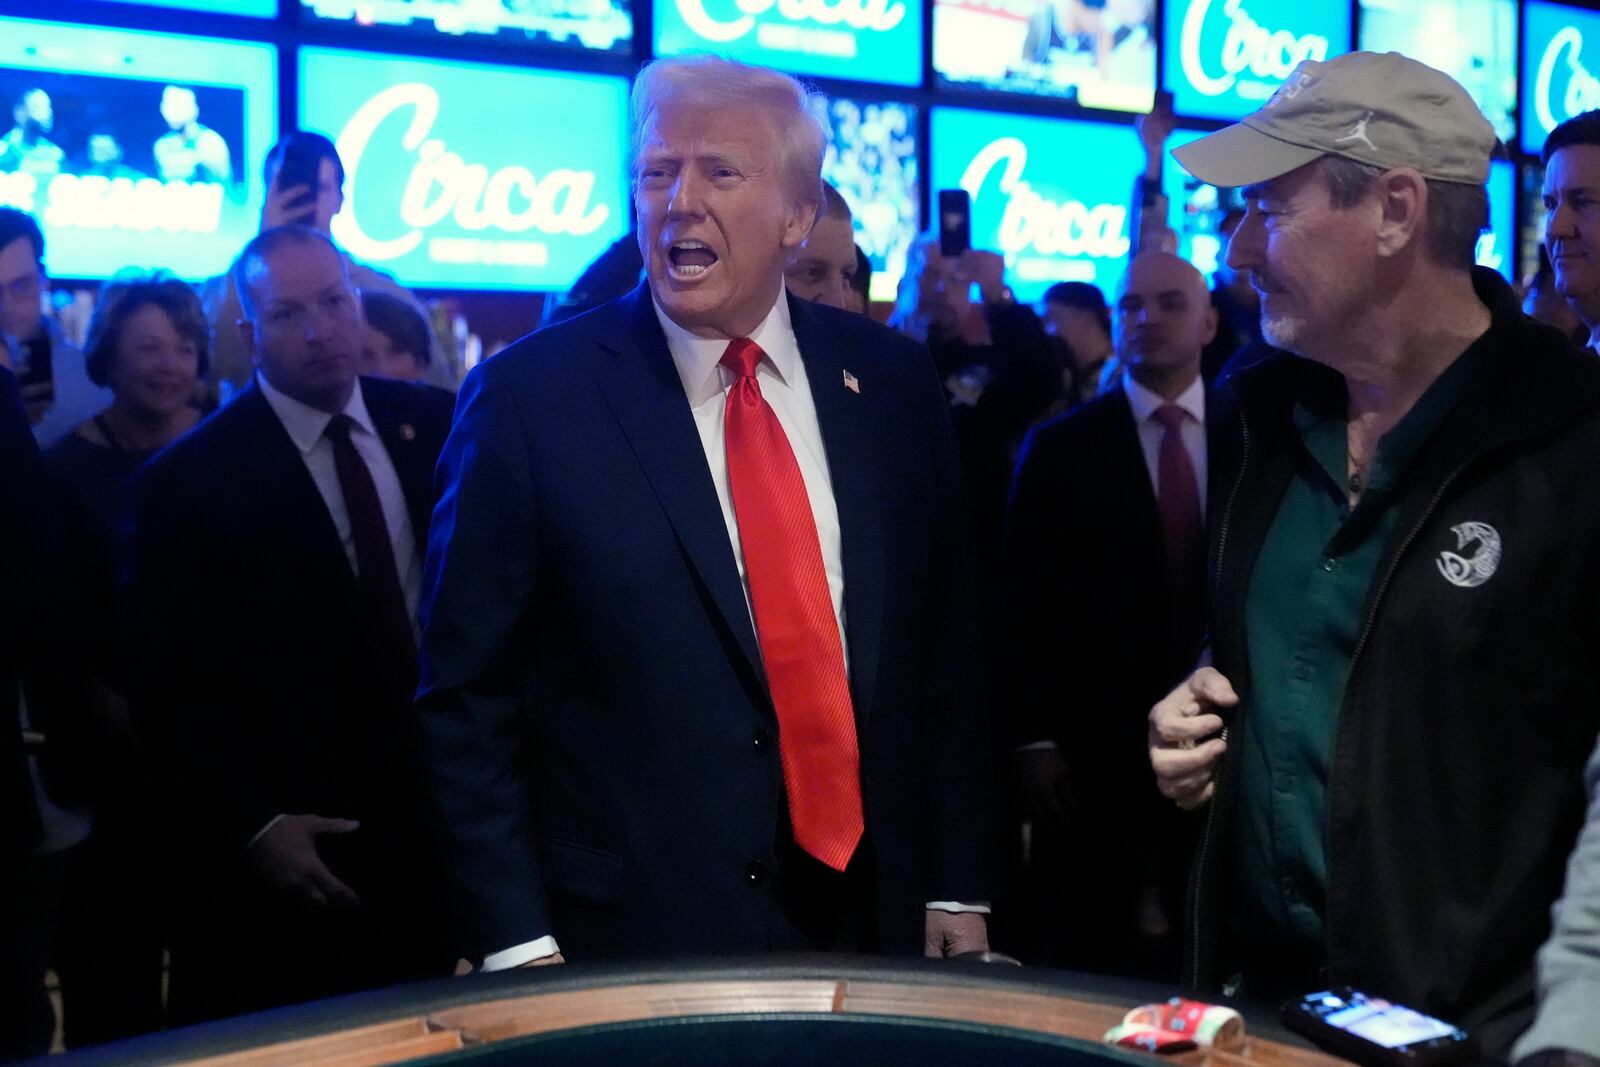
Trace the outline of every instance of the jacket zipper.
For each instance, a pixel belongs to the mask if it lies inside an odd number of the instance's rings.
[[[1200,989],[1200,925],[1201,897],[1204,891],[1204,874],[1215,817],[1217,797],[1215,791],[1205,813],[1193,876],[1195,891],[1190,905],[1191,955],[1189,986],[1193,989]],[[1242,442],[1239,469],[1221,516],[1219,527],[1217,559],[1220,585],[1221,569],[1224,563],[1229,523],[1246,470],[1250,453],[1250,434],[1242,405],[1238,408]],[[1219,736],[1226,745],[1231,726],[1225,724]]]
[[[1384,574],[1352,655],[1346,679],[1346,689],[1339,713],[1341,724],[1348,722],[1347,708],[1351,692],[1349,680],[1353,678],[1374,626],[1386,593],[1406,554],[1429,521],[1453,483],[1474,463],[1484,456],[1480,455],[1455,468],[1442,482],[1427,506],[1406,535]],[[1331,822],[1334,807],[1333,798],[1334,776],[1330,773],[1328,787],[1327,813],[1325,817]],[[1327,956],[1331,972],[1333,939],[1330,921],[1325,930]],[[1332,884],[1332,851],[1330,846],[1328,858],[1330,889]],[[1325,839],[1332,843],[1331,825],[1324,827]]]

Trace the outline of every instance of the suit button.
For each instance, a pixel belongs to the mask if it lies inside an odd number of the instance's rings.
[[[772,733],[766,728],[758,728],[755,732],[753,738],[753,746],[757,753],[766,753],[772,744]]]
[[[766,868],[764,863],[758,860],[749,862],[745,869],[745,877],[747,884],[753,888],[758,888],[764,883],[766,876]]]

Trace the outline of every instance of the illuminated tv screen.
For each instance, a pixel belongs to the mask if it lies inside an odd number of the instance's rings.
[[[998,252],[1006,259],[1008,279],[1019,301],[1036,301],[1053,282],[1088,281],[1111,293],[1123,274],[1130,245],[1129,224],[1134,178],[1143,169],[1143,155],[1133,131],[1127,126],[940,107],[932,110],[930,138],[933,189],[966,189],[972,200],[972,243],[975,248]]]
[[[1178,253],[1209,278],[1225,257],[1226,239],[1222,232],[1222,223],[1228,211],[1245,206],[1237,190],[1219,188],[1200,181],[1189,174],[1173,160],[1168,157],[1162,170],[1162,186],[1169,203],[1169,224],[1178,237]],[[1174,132],[1166,145],[1169,151],[1207,135],[1202,131],[1180,130]]]
[[[1516,255],[1515,198],[1516,172],[1514,164],[1508,161],[1497,160],[1492,162],[1487,186],[1490,210],[1489,227],[1479,238],[1476,251],[1476,262],[1499,272],[1512,281],[1516,280]]]
[[[839,189],[852,210],[856,240],[872,265],[871,300],[893,301],[909,247],[920,230],[920,190],[918,154],[918,109],[914,104],[835,97],[826,102],[830,136],[823,167],[823,177]]]
[[[1544,168],[1535,161],[1519,168],[1516,181],[1521,193],[1516,209],[1516,227],[1515,236],[1521,273],[1525,276],[1532,273],[1538,266],[1540,249],[1543,244],[1547,213],[1542,200]]]
[[[302,14],[308,21],[345,24],[354,28],[389,27],[429,34],[459,37],[494,37],[586,49],[626,51],[632,43],[633,21],[630,0],[301,0]]]
[[[1523,12],[1521,134],[1524,151],[1537,156],[1551,130],[1567,118],[1600,107],[1600,24],[1600,11],[1585,10],[1540,0],[1526,0]]]
[[[270,45],[0,18],[0,96],[7,104],[0,143],[0,203],[34,213],[47,240],[47,267],[57,277],[100,279],[127,267],[164,268],[193,281],[223,272],[259,227],[263,193],[259,176],[262,158],[276,136],[277,90],[275,49]]]
[[[1517,77],[1515,0],[1361,0],[1360,48],[1378,52],[1399,52],[1441,70],[1463,85],[1493,125],[1498,136],[1508,143],[1515,134]]]
[[[346,171],[345,202],[332,224],[333,237],[357,259],[392,274],[409,287],[435,288],[564,290],[592,259],[629,229],[625,141],[627,82],[621,78],[309,48],[300,51],[300,127],[333,137]]]
[[[1238,119],[1260,108],[1298,63],[1305,59],[1323,60],[1350,50],[1352,37],[1351,12],[1347,3],[1299,0],[1169,0],[1165,9],[1163,68],[1165,85],[1173,92],[1176,113],[1190,117],[1224,120]]]
[[[211,13],[263,18],[275,18],[278,13],[278,0],[107,0],[113,2],[141,6],[149,6],[207,12]]]
[[[665,56],[706,51],[796,74],[912,86],[922,83],[923,6],[920,0],[857,0],[839,4],[798,2],[794,0],[656,0],[653,11],[655,54]]]
[[[1061,97],[1084,107],[1144,112],[1152,107],[1156,79],[1155,0],[1124,0],[1093,6],[1074,0],[933,0],[933,66],[941,82]]]

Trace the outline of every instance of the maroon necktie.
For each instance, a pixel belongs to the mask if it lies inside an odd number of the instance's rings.
[[[834,870],[845,871],[864,829],[856,730],[838,623],[833,607],[813,513],[796,457],[775,414],[762,395],[754,372],[765,353],[748,338],[729,343],[720,363],[736,375],[725,406],[725,438],[729,487],[738,524],[753,615],[769,687],[779,722],[780,752],[795,842],[805,851]]]
[[[350,522],[357,559],[359,586],[373,626],[373,637],[378,645],[397,654],[416,654],[408,607],[400,580],[389,531],[378,492],[369,468],[350,438],[356,422],[347,414],[337,414],[328,424],[325,433],[332,445],[336,472]]]
[[[1158,501],[1168,568],[1174,592],[1181,595],[1190,593],[1203,583],[1204,530],[1197,480],[1188,451],[1183,442],[1182,425],[1189,416],[1179,405],[1167,404],[1158,409],[1151,417],[1164,428],[1158,459]]]

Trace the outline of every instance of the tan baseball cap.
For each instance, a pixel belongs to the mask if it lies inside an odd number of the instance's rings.
[[[1325,61],[1303,60],[1262,108],[1233,125],[1173,150],[1173,157],[1197,179],[1222,187],[1247,186],[1269,181],[1329,154],[1388,169],[1410,166],[1431,180],[1481,185],[1486,182],[1497,139],[1492,126],[1459,83],[1438,70],[1399,54],[1357,51]]]

